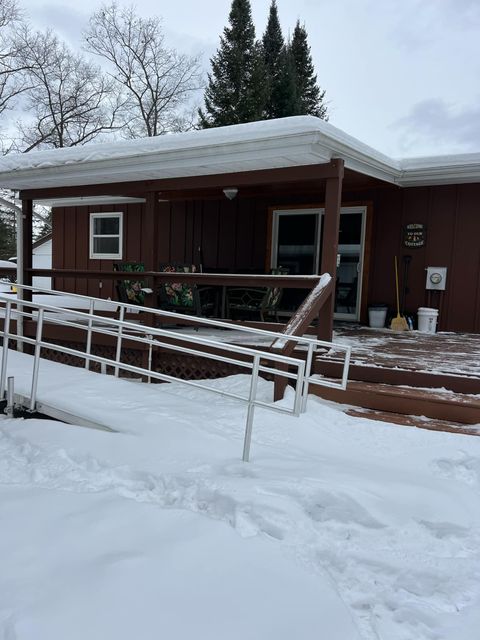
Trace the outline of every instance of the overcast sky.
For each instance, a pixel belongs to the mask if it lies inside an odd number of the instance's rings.
[[[326,89],[331,123],[385,153],[395,156],[414,156],[447,153],[480,152],[480,0],[277,0],[284,35],[288,37],[298,17],[306,25],[320,85]],[[227,22],[230,0],[137,0],[135,4],[139,13],[146,15],[161,15],[169,42],[182,52],[203,52],[205,69],[218,45],[219,35]],[[91,12],[101,5],[101,0],[24,0],[20,0],[33,25],[41,28],[52,26],[63,38],[76,45]],[[271,0],[251,0],[257,36],[263,33]]]

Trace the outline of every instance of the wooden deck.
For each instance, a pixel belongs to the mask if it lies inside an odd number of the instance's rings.
[[[352,347],[350,379],[365,382],[433,388],[444,388],[464,394],[480,394],[480,334],[450,333],[424,334],[417,331],[407,332],[396,332],[386,329],[372,329],[344,324],[336,327],[334,340]],[[334,377],[338,376],[338,363],[334,352],[319,357],[316,362],[317,372],[323,375]]]
[[[411,332],[396,333],[385,329],[380,330],[343,324],[335,327],[334,341],[352,347],[352,357],[347,390],[343,391],[312,386],[310,391],[328,400],[372,412],[372,418],[377,420],[379,415],[390,417],[393,423],[403,419],[402,424],[412,424],[412,417],[424,416],[435,422],[423,428],[446,428],[444,423],[450,423],[452,430],[458,431],[458,425],[471,425],[463,432],[471,434],[476,432],[472,425],[480,425],[480,334],[439,333],[434,335]],[[159,347],[153,354],[153,368],[164,373],[194,379],[220,377],[239,372],[234,367],[215,366],[215,362],[202,356],[195,357]],[[271,337],[260,338],[237,330],[224,330],[205,327],[197,331],[187,326],[172,328],[175,332],[214,337],[218,342],[229,342],[266,349],[271,345]],[[340,355],[331,350],[317,355],[315,363],[315,373],[330,378],[339,378],[341,369]],[[45,334],[65,344],[74,345],[80,350],[84,348],[85,332],[77,329],[46,325]],[[124,357],[133,364],[145,364],[148,353],[126,339]],[[98,355],[110,354],[115,347],[115,337],[97,335],[93,350]],[[61,361],[83,367],[79,359],[70,357]],[[44,357],[58,360],[58,354],[44,350]],[[294,356],[305,356],[305,350],[298,349]],[[30,335],[34,333],[34,324],[28,322]],[[177,333],[172,342],[181,341]],[[268,328],[279,330],[279,326],[269,325]]]
[[[363,327],[350,327],[340,324],[335,330],[335,340],[341,343],[351,345],[353,350],[352,363],[365,366],[392,367],[437,375],[449,375],[472,376],[480,379],[480,334],[455,333],[447,332],[428,334],[416,331],[394,332],[388,329],[371,329]]]
[[[469,425],[480,425],[480,335],[451,333],[424,334],[416,331],[399,333],[384,329],[371,329],[357,326],[339,325],[335,332],[335,341],[352,346],[352,358],[347,390],[342,393],[327,389],[312,390],[323,398],[369,410],[370,417],[398,423],[425,428],[459,431],[458,424]],[[316,362],[317,374],[335,378],[339,375],[339,367],[335,353],[320,354]],[[471,427],[461,432],[478,435],[478,430]],[[417,420],[411,417],[422,416],[431,420]]]

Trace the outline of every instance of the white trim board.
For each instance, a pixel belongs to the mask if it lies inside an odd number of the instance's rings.
[[[7,155],[0,159],[0,187],[14,189],[37,189],[53,187],[112,183],[219,174],[256,170],[328,163],[333,158],[343,158],[348,169],[400,186],[412,186],[480,182],[480,153],[397,160],[385,155],[339,129],[313,116],[297,116],[287,118],[111,143],[100,143],[77,147]]]

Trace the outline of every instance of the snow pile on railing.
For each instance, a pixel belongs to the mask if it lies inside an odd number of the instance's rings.
[[[312,312],[313,307],[317,301],[320,295],[325,289],[332,279],[331,275],[327,273],[321,275],[318,283],[310,292],[298,310],[287,325],[283,332],[285,335],[292,336],[296,335],[299,329],[305,322],[307,318]],[[273,344],[271,348],[281,350],[286,346],[288,339],[279,338]]]

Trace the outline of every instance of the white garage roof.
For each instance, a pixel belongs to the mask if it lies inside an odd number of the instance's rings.
[[[15,189],[39,189],[54,187],[125,182],[228,173],[275,168],[326,163],[337,156],[344,159],[346,168],[401,186],[409,186],[480,181],[480,154],[475,154],[396,160],[377,151],[328,123],[312,116],[294,117],[156,137],[108,143],[93,143],[86,146],[9,155],[0,159],[0,187]]]

